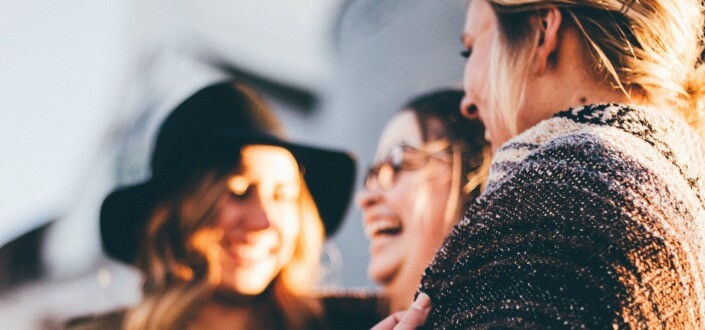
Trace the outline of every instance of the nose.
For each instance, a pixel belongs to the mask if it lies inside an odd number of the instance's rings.
[[[270,219],[272,210],[268,208],[266,198],[258,192],[254,192],[248,199],[243,221],[245,229],[252,231],[257,231],[266,229],[270,227],[271,223]]]
[[[359,192],[358,192],[355,198],[355,203],[359,208],[363,210],[363,212],[367,210],[377,204],[381,200],[382,194],[380,189],[366,189],[366,188]]]
[[[479,113],[476,106],[475,105],[470,98],[466,95],[465,95],[462,100],[461,102],[460,109],[461,114],[465,117],[469,119],[475,119],[479,117]]]

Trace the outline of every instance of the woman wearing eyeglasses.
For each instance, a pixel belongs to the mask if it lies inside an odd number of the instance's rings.
[[[383,295],[388,298],[390,311],[394,312],[409,308],[419,284],[422,273],[469,202],[479,195],[485,179],[490,160],[488,143],[483,139],[484,131],[479,121],[466,119],[460,115],[458,109],[464,93],[454,90],[441,90],[416,98],[406,105],[387,125],[381,136],[377,150],[375,164],[369,169],[364,188],[356,200],[363,211],[363,224],[370,241],[371,260],[368,269],[368,275],[382,287]]]

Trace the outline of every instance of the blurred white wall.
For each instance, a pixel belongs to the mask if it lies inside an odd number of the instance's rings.
[[[31,0],[7,0],[0,3],[0,83],[0,184],[0,245],[44,221],[66,215],[77,200],[89,178],[85,175],[95,161],[116,109],[114,105],[122,92],[121,83],[126,67],[127,26],[123,23],[130,19],[130,1],[113,1],[67,0],[62,2]]]
[[[65,269],[84,270],[96,263],[96,258],[84,251],[95,251],[99,243],[90,219],[96,217],[98,195],[110,187],[110,174],[99,170],[112,160],[106,138],[118,111],[130,55],[129,31],[133,8],[133,1],[104,1],[70,0],[58,2],[30,0],[5,0],[0,5],[0,128],[0,246],[28,231],[54,219],[77,218],[81,221],[63,221],[64,237],[50,252],[62,256],[67,263],[59,264]],[[46,318],[83,312],[88,308],[111,308],[118,301],[135,297],[115,295],[123,289],[116,286],[112,293],[103,291],[93,275],[87,280],[58,283],[54,280],[47,280],[8,292],[0,292],[0,328],[15,329],[40,328]],[[135,283],[133,278],[124,275],[125,283]]]
[[[178,26],[184,50],[204,59],[233,64],[244,70],[278,82],[316,92],[322,92],[330,85],[331,61],[330,33],[336,19],[342,0],[318,0],[296,1],[266,0],[186,0],[180,2],[178,7],[183,14]]]

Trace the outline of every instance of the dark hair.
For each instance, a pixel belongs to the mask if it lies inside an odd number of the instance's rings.
[[[475,119],[468,119],[462,116],[459,111],[461,101],[464,95],[463,91],[451,89],[444,89],[421,95],[407,103],[403,109],[412,111],[417,117],[421,130],[423,142],[427,142],[432,139],[447,138],[453,141],[462,141],[472,148],[476,146],[481,148],[489,143],[484,138],[484,127],[480,121]],[[436,132],[428,125],[430,117],[440,121],[444,130],[443,132]]]
[[[460,113],[460,106],[464,93],[455,89],[441,89],[424,94],[413,99],[404,106],[401,111],[409,111],[414,114],[421,129],[422,141],[427,142],[446,139],[461,151],[461,163],[460,170],[463,175],[460,186],[462,191],[463,206],[478,196],[485,184],[491,158],[491,151],[489,143],[484,139],[484,127],[478,119],[470,119],[463,117]],[[434,119],[440,124],[440,130],[433,125]]]

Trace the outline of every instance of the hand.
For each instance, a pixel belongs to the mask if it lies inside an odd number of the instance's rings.
[[[371,330],[411,330],[423,326],[431,309],[431,304],[430,297],[424,293],[421,292],[408,310],[396,312],[386,318],[372,328]]]

